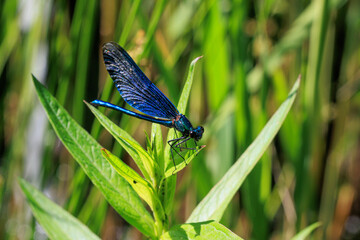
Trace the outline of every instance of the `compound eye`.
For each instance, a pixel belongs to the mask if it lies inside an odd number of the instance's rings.
[[[195,137],[195,132],[194,131],[190,131],[190,137],[193,138]]]
[[[198,126],[200,127],[197,127],[196,132],[196,137],[195,137],[197,141],[201,139],[204,131],[204,128],[202,126]]]

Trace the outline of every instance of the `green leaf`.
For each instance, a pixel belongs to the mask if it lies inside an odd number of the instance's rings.
[[[288,113],[295,99],[300,83],[300,76],[299,76],[286,100],[282,104],[263,129],[258,136],[242,155],[223,177],[212,189],[202,201],[197,206],[192,213],[187,222],[197,222],[211,220],[219,221],[221,218],[225,209],[234,195],[238,190],[245,179],[254,167],[273,139],[280,128]]]
[[[156,1],[156,3],[154,7],[147,31],[146,32],[146,41],[143,48],[144,48],[144,50],[142,54],[142,57],[144,57],[148,55],[151,44],[153,42],[154,36],[155,33],[159,23],[161,17],[166,5],[167,5],[168,1],[162,0],[158,1]]]
[[[163,173],[164,171],[164,154],[163,139],[160,125],[158,124],[153,123],[152,125],[151,134],[151,144],[155,153],[155,159],[157,162],[159,166],[159,172]]]
[[[128,182],[137,193],[150,207],[154,213],[156,218],[159,218],[157,222],[161,223],[165,221],[165,215],[160,201],[155,191],[149,182],[144,179],[135,171],[106,149],[102,149],[103,155],[120,175]]]
[[[231,231],[221,224],[214,221],[208,221],[206,222],[192,223],[177,225],[171,228],[171,230],[163,234],[160,239],[162,240],[175,239],[198,239],[196,240],[205,239],[232,240],[237,240],[242,239]]]
[[[103,114],[93,106],[85,102],[86,104],[101,124],[101,125],[107,129],[107,130],[121,145],[132,158],[135,162],[143,174],[146,179],[152,179],[152,181],[155,181],[155,168],[159,168],[155,162],[147,152],[141,147],[139,143],[135,140],[125,131],[115,124],[110,120]]]
[[[189,97],[193,81],[193,77],[196,63],[202,56],[196,58],[192,61],[190,65],[188,74],[187,79],[183,88],[183,90],[181,94],[177,108],[178,109],[180,113],[184,113],[186,110]],[[170,148],[169,144],[167,144],[165,150],[165,159],[168,159],[167,164],[165,169],[167,169],[168,165],[168,164],[172,164],[171,157]],[[167,137],[167,141],[168,141],[175,138],[175,131],[172,129],[170,129]]]
[[[132,187],[137,193],[141,198],[147,202],[151,209],[153,209],[152,198],[153,193],[154,195],[154,191],[150,183],[148,182],[144,179],[135,171],[109,151],[103,148],[102,150],[101,150],[104,157],[113,167]]]
[[[163,204],[166,213],[169,214],[172,209],[172,205],[175,192],[176,180],[176,175],[171,175],[164,180],[160,186],[159,192],[162,198],[161,200]],[[193,78],[196,62],[202,57],[198,57],[192,61],[190,65],[188,75],[181,95],[179,101],[177,109],[178,109],[180,113],[184,113],[186,109],[188,101],[193,80]],[[166,144],[164,154],[165,168],[163,169],[168,169],[169,164],[172,164],[171,157],[170,148],[169,144]],[[174,139],[175,135],[175,131],[172,129],[170,129],[167,137],[167,141]]]
[[[204,73],[206,77],[206,84],[204,88],[206,91],[208,96],[207,101],[210,109],[213,111],[219,108],[221,104],[229,93],[230,83],[230,74],[229,66],[231,65],[228,54],[229,50],[227,44],[223,43],[227,41],[226,19],[219,7],[219,2],[215,2],[210,9],[207,18],[209,23],[204,26],[205,30],[205,36],[206,40],[203,45],[204,53],[207,58],[204,64]]]
[[[19,183],[22,190],[26,197],[34,215],[37,220],[45,230],[50,239],[75,239],[101,239],[90,231],[88,227],[81,222],[69,213],[53,202],[31,185],[24,180],[19,178]]]
[[[300,231],[299,233],[292,238],[290,239],[293,240],[299,240],[306,239],[306,237],[307,237],[317,228],[322,225],[320,222],[317,222],[313,224]]]
[[[115,171],[108,162],[104,160],[100,151],[102,147],[80,126],[75,122],[67,112],[47,90],[44,86],[33,77],[33,81],[40,100],[48,116],[50,122],[61,141],[74,158],[79,164],[97,188],[102,192],[106,199],[119,214],[128,222],[137,228],[146,236],[155,236],[154,224],[155,224],[153,219],[142,203],[140,198],[128,183],[119,175]]]
[[[198,60],[202,58],[202,56],[199,56],[192,61],[190,65],[187,78],[182,91],[177,108],[178,109],[180,113],[184,113],[186,110],[188,101],[190,94],[191,89],[193,81],[195,66]]]

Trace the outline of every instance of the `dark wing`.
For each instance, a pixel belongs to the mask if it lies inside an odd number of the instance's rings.
[[[171,119],[176,117],[179,113],[175,106],[170,101],[145,75],[123,48],[122,48],[116,43],[110,42],[103,45],[103,56],[106,67],[118,90],[125,101],[134,108],[148,115],[159,118]]]

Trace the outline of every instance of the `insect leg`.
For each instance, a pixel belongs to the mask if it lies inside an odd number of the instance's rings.
[[[176,147],[177,147],[181,149],[194,149],[192,148],[183,147],[179,146],[183,143],[186,143],[189,139],[190,141],[190,137],[188,137],[182,140],[183,141],[178,142],[173,146]]]
[[[176,138],[177,139],[181,140],[178,138],[177,131],[174,127],[174,130]],[[182,151],[181,147],[180,149],[179,147],[180,151]],[[175,144],[174,142],[173,146]],[[182,137],[181,136],[181,138],[182,138]]]
[[[171,152],[172,160],[176,171],[176,166],[173,154],[173,150],[182,158],[184,159],[182,155],[174,148],[174,145],[178,143],[177,142],[187,137],[184,136],[179,138],[169,140],[168,143],[171,148],[171,150],[170,148]]]
[[[182,149],[192,149],[190,148],[184,147],[186,148],[179,146],[183,143],[186,143],[189,139],[190,141],[190,137],[186,137],[188,138],[183,139],[175,144],[173,144],[174,146],[174,151],[176,146],[177,147],[181,150]],[[187,165],[187,163],[185,159],[183,158],[186,165]]]
[[[175,147],[177,147],[181,149],[192,150],[196,150],[198,146],[195,140],[194,141],[194,142],[196,146],[197,147],[191,148],[187,147],[186,143],[187,143],[188,140],[190,140],[190,136],[186,141],[182,141],[176,144]],[[181,147],[180,144],[183,143],[185,142],[185,147]]]
[[[177,147],[181,149],[192,150],[199,150],[198,147],[198,146],[195,140],[194,141],[194,142],[196,146],[197,147],[191,148],[185,147],[181,147],[180,144],[184,142],[185,142],[185,143],[189,140],[191,139],[186,139],[186,142],[185,140],[177,143],[173,146],[176,147]],[[196,154],[197,156],[199,152],[196,152]]]

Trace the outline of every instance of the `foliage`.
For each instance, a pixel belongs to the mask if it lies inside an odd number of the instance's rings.
[[[175,231],[226,229],[244,238],[260,239],[279,238],[303,238],[314,231],[317,239],[338,238],[351,235],[346,226],[351,226],[358,200],[359,118],[359,45],[358,36],[360,4],[357,0],[279,1],[139,1],[23,1],[3,0],[0,5],[0,75],[2,86],[0,93],[0,239],[25,239],[46,237],[36,221],[27,215],[29,204],[38,222],[44,225],[37,215],[46,213],[33,200],[44,200],[28,182],[62,207],[60,215],[83,223],[78,231],[86,229],[103,238],[140,239],[139,231],[148,236],[156,235],[160,228],[170,230],[164,237]],[[172,131],[111,111],[89,108],[82,102],[98,98],[119,105],[123,103],[104,67],[100,50],[103,42],[116,41],[125,48],[149,77],[174,103],[189,104],[180,108],[193,124],[204,126],[205,132],[200,144],[207,144],[185,168],[175,174],[165,140],[173,137]],[[284,100],[299,73],[303,76],[297,98],[275,138],[258,159],[242,161],[257,140],[271,141],[273,136],[257,137]],[[102,147],[106,157],[115,156],[112,163],[133,177],[141,176],[146,194],[140,194],[103,158]],[[35,95],[31,73],[45,86],[35,84],[42,93],[43,105],[56,111],[47,118]],[[190,61],[200,55],[204,58],[197,63],[193,84],[183,87]],[[212,195],[229,191],[216,204]],[[200,209],[217,206],[207,217]],[[205,221],[215,217],[215,222],[197,223],[192,221]],[[164,215],[168,224],[157,224]],[[184,97],[180,89],[190,89]],[[210,191],[214,186],[222,191]],[[50,204],[50,210],[60,210]],[[160,204],[162,211],[154,212]],[[158,192],[156,186],[162,186]]]
[[[143,174],[144,178],[105,148],[101,150],[104,157],[112,165],[113,169],[99,157],[100,147],[91,136],[80,127],[59,104],[57,100],[34,78],[35,87],[51,123],[60,139],[94,184],[103,194],[107,200],[125,220],[137,228],[145,235],[152,238],[159,238],[168,227],[168,219],[165,212],[166,206],[170,204],[168,200],[174,197],[160,198],[166,191],[165,187],[170,185],[167,179],[175,177],[174,173],[178,172],[185,167],[184,161],[176,164],[176,168],[170,166],[171,161],[167,158],[166,168],[160,170],[158,160],[162,158],[150,153],[161,152],[155,146],[155,136],[162,136],[155,132],[147,147],[149,151],[145,151],[133,138],[89,104],[88,106],[102,124],[132,157]],[[185,234],[189,238],[193,238],[192,228],[187,227],[201,228],[194,234],[204,238],[212,236],[215,228],[218,235],[217,239],[223,235],[222,239],[238,239],[232,232],[218,223],[204,222],[213,219],[220,220],[226,207],[246,177],[272,140],[283,122],[295,98],[300,82],[299,78],[287,99],[265,127],[261,134],[232,168],[199,205],[189,219],[193,224],[185,224],[179,227],[172,228],[160,238],[166,239]],[[65,232],[69,239],[75,239],[84,234],[83,238],[92,234],[89,230],[81,232],[69,230],[69,225],[77,229],[74,225],[79,225],[79,229],[85,229],[80,222],[76,222],[74,218],[37,191],[30,192],[31,186],[22,179],[21,185],[26,196],[31,203],[32,208],[38,220],[53,239],[63,239]],[[178,108],[184,112],[189,95],[196,58],[191,65],[188,78]],[[145,208],[141,203],[141,199],[145,201],[153,213],[154,220],[150,217]],[[198,151],[185,158],[185,162],[190,163]],[[119,175],[113,173],[114,168]],[[65,217],[58,218],[59,214]],[[218,200],[220,195],[223,200]],[[51,221],[43,220],[51,218]]]

